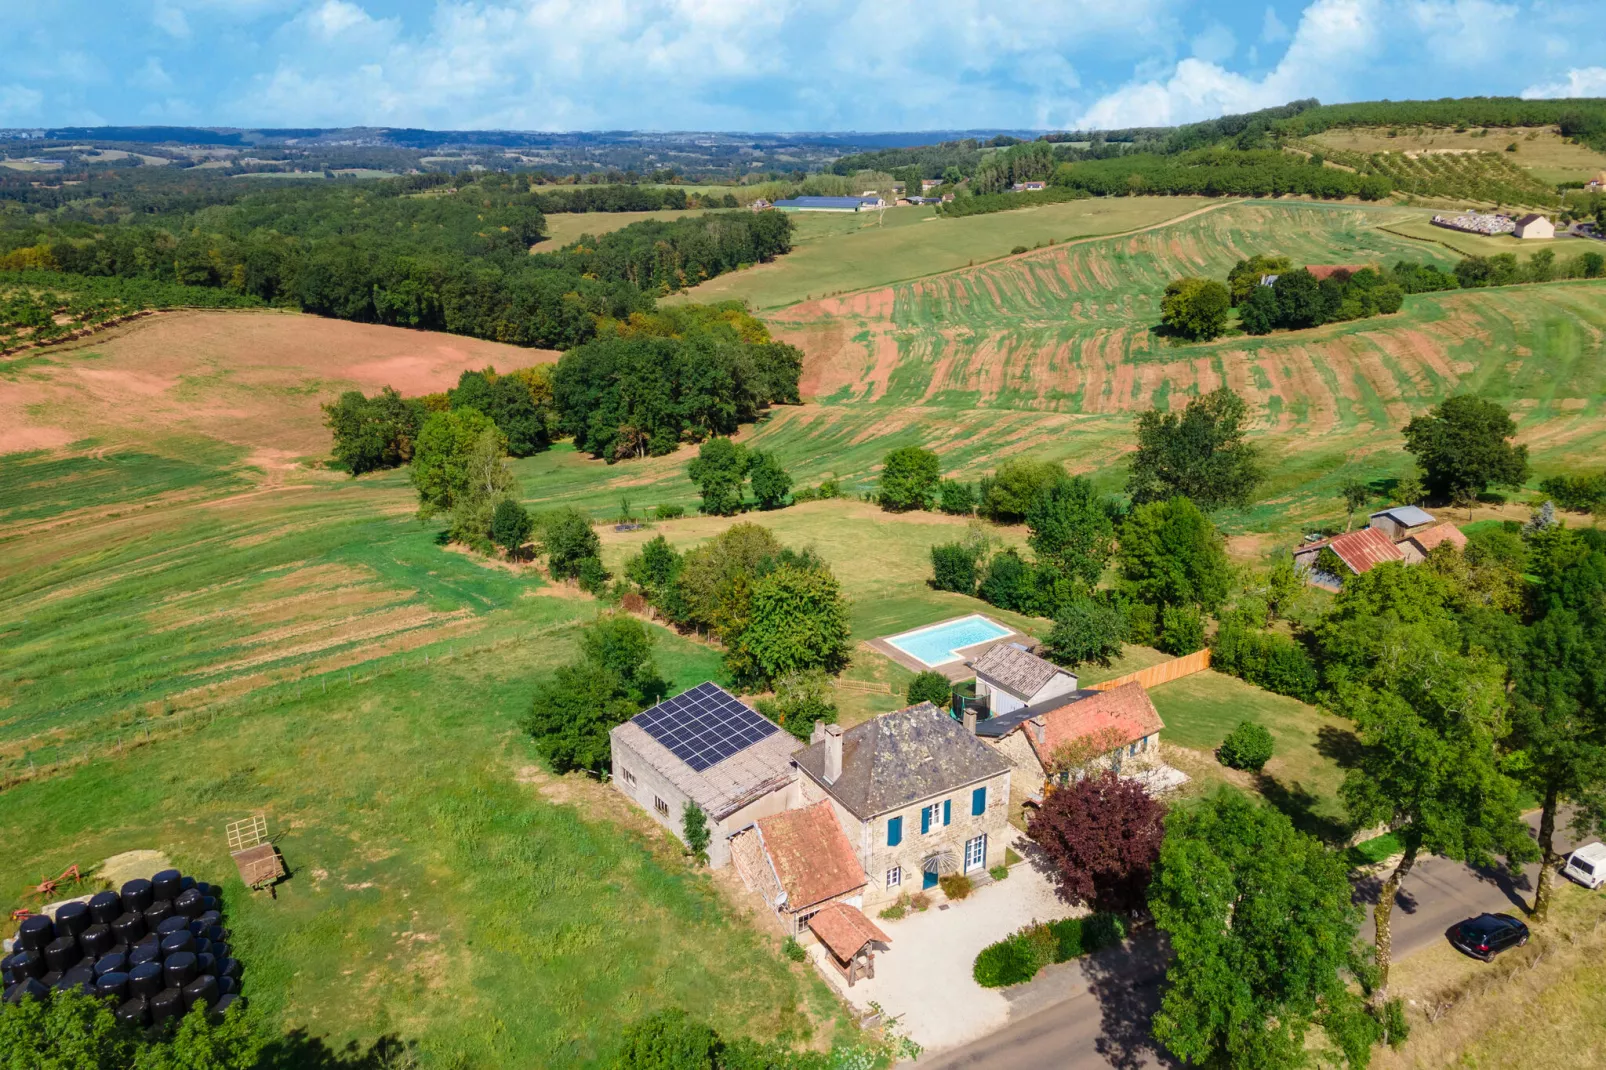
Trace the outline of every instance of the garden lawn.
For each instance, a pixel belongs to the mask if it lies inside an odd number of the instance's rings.
[[[1166,744],[1188,748],[1213,761],[1213,751],[1240,722],[1253,721],[1269,729],[1277,747],[1261,776],[1253,778],[1252,787],[1295,820],[1295,824],[1334,843],[1348,838],[1349,830],[1337,792],[1344,776],[1338,760],[1356,743],[1348,721],[1294,699],[1264,691],[1234,677],[1209,670],[1151,688],[1150,695],[1165,724],[1161,739]]]

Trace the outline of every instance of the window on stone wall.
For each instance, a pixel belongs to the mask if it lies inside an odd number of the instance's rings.
[[[635,774],[629,769],[625,767],[621,767],[620,771],[622,779],[630,786],[635,786],[637,782]]]
[[[901,866],[894,866],[887,871],[886,876],[886,887],[889,889],[901,886]]]
[[[670,812],[668,803],[660,797],[654,795],[654,806],[658,813],[667,817]]]

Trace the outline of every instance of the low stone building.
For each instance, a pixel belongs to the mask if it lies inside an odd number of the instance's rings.
[[[658,822],[684,841],[684,808],[693,801],[705,812],[710,833],[709,866],[718,869],[729,862],[729,837],[761,818],[790,809],[799,803],[792,754],[801,745],[794,737],[713,683],[704,683],[644,711],[610,731],[612,783]]]
[[[1555,235],[1554,225],[1547,217],[1537,214],[1529,214],[1517,219],[1513,232],[1518,239],[1553,239]]]
[[[1321,567],[1321,552],[1330,548],[1346,570],[1358,576],[1383,563],[1392,561],[1410,565],[1421,563],[1432,548],[1447,543],[1461,549],[1466,545],[1466,537],[1453,523],[1438,520],[1431,514],[1416,506],[1397,506],[1370,514],[1367,527],[1328,538],[1310,541],[1294,549],[1294,566],[1315,585],[1334,590],[1340,588],[1343,576],[1330,574]]]
[[[793,756],[800,775],[798,787],[805,804],[829,800],[868,880],[862,899],[866,909],[936,884],[940,876],[952,873],[978,874],[1002,861],[1007,829],[1011,764],[946,713],[928,702],[872,719],[845,731],[838,725],[817,725],[812,743]]]
[[[985,701],[989,715],[993,717],[1075,692],[1079,689],[1076,675],[1030,652],[1023,646],[1013,643],[998,643],[969,663],[976,676],[976,698]]]
[[[976,725],[977,735],[1011,763],[1018,787],[1032,795],[1040,793],[1051,776],[1063,783],[1075,776],[1108,768],[1127,776],[1159,764],[1159,737],[1164,725],[1143,684],[1134,681],[1106,691],[1082,691],[1057,702],[1017,711]]]
[[[824,800],[810,805],[761,818],[730,837],[729,852],[737,872],[750,889],[757,891],[781,920],[788,935],[798,936],[816,912],[836,901],[855,907],[862,905],[862,892],[869,881],[830,803]]]

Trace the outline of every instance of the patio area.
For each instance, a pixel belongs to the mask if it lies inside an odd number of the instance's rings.
[[[890,949],[876,953],[874,978],[858,980],[850,989],[816,944],[808,949],[820,973],[855,1008],[866,1013],[875,1001],[895,1028],[932,1052],[956,1047],[997,1030],[1009,1021],[1011,1007],[1019,1000],[1019,990],[982,989],[972,978],[972,964],[981,949],[1035,920],[1046,921],[1087,913],[1062,902],[1048,878],[1027,860],[1012,867],[1009,878],[980,887],[964,900],[950,903],[934,890],[930,909],[895,920],[872,919],[890,937]],[[1019,852],[1023,838],[1017,831],[1014,845]]]

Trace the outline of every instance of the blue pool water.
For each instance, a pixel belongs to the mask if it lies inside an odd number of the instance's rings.
[[[955,652],[962,648],[1005,637],[1011,631],[980,615],[973,615],[958,620],[905,633],[885,640],[892,646],[928,666],[933,666],[957,660],[961,656]]]

